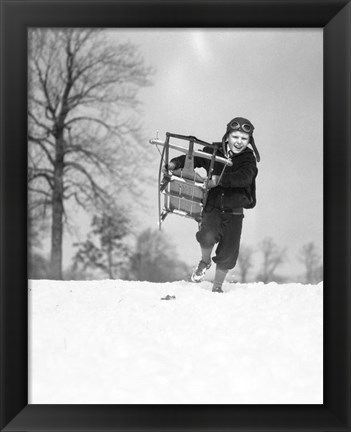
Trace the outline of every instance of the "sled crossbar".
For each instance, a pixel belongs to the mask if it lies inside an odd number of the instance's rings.
[[[170,177],[170,181],[173,182],[173,181],[176,182],[184,184],[191,184],[197,187],[202,187],[203,189],[203,182],[195,181],[189,180],[191,179],[186,179],[182,177],[179,177],[175,175],[173,175]]]
[[[218,148],[218,144],[206,142],[195,137],[171,133],[167,132],[165,141],[162,141],[157,138],[149,140],[150,144],[163,147],[159,169],[158,186],[159,230],[166,216],[171,213],[193,219],[198,222],[200,222],[203,209],[206,202],[208,191],[208,184],[211,178],[215,161],[223,164],[223,173],[226,166],[231,166],[232,162],[228,159],[216,155]],[[180,169],[169,171],[167,175],[163,174],[163,168],[169,164],[169,149],[175,150],[181,153],[185,154],[184,167]],[[194,170],[194,157],[198,157],[206,159],[210,161],[210,165],[207,173],[207,177],[203,178]],[[213,149],[212,153],[208,153],[200,150],[194,149],[194,144],[198,144]],[[170,138],[187,141],[187,145],[182,146],[177,144],[170,143]],[[163,206],[160,204],[163,196]]]
[[[163,192],[163,194],[167,196],[176,198],[178,199],[196,203],[202,204],[202,200],[200,197],[181,195],[178,193],[171,190],[170,192]]]
[[[179,134],[172,133],[166,132],[166,137],[172,137],[185,140],[194,142],[195,143],[200,144],[207,147],[215,147],[216,145],[212,143],[209,143],[199,139],[194,136],[187,136]]]
[[[192,152],[194,156],[201,157],[210,160],[212,159],[212,155],[208,153],[206,153],[200,150],[193,150],[193,152]],[[169,149],[173,149],[179,151],[183,153],[188,153],[188,148],[173,144],[168,144]],[[231,166],[232,162],[228,159],[218,156],[216,156],[215,161],[218,162],[225,164],[227,166]],[[151,144],[164,146],[166,142],[156,139],[152,139],[148,142]],[[210,147],[216,149],[217,149],[217,145],[209,145],[209,144],[205,147]]]

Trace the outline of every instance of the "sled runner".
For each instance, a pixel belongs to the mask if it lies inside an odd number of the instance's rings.
[[[163,222],[169,213],[190,218],[200,223],[202,211],[206,203],[207,195],[209,190],[208,185],[211,178],[215,161],[223,164],[222,175],[226,166],[231,166],[232,162],[228,159],[215,155],[218,149],[218,145],[214,143],[208,143],[193,136],[186,136],[167,132],[165,141],[162,141],[157,138],[148,141],[152,144],[163,147],[161,157],[158,179],[158,201],[159,219],[158,224],[160,229]],[[170,149],[185,154],[185,161],[184,168],[170,171],[164,175],[162,171],[163,166],[167,166],[170,160],[169,153]],[[207,176],[203,177],[194,170],[194,157],[200,157],[210,160],[210,166]],[[195,143],[196,144],[213,149],[212,154],[201,151],[194,148]],[[171,138],[179,140],[183,143],[187,141],[186,145],[175,144],[170,142]],[[163,207],[162,204],[162,195],[163,197]]]

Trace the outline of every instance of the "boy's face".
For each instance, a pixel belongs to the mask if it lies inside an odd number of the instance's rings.
[[[235,154],[237,154],[241,152],[248,146],[250,137],[248,133],[243,132],[239,131],[233,131],[229,133],[228,138],[228,145],[230,150]]]

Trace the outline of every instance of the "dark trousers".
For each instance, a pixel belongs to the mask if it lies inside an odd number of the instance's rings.
[[[242,230],[243,214],[237,215],[236,214],[224,213],[217,209],[213,209],[210,211],[204,211],[202,215],[202,219],[199,231],[196,234],[196,238],[202,248],[213,248],[216,243],[218,243],[213,260],[220,269],[227,270],[234,268],[238,257]]]

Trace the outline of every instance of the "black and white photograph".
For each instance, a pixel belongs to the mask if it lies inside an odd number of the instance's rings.
[[[134,28],[28,27],[28,367],[29,404],[74,404],[323,405],[323,203],[323,30],[319,28]]]

